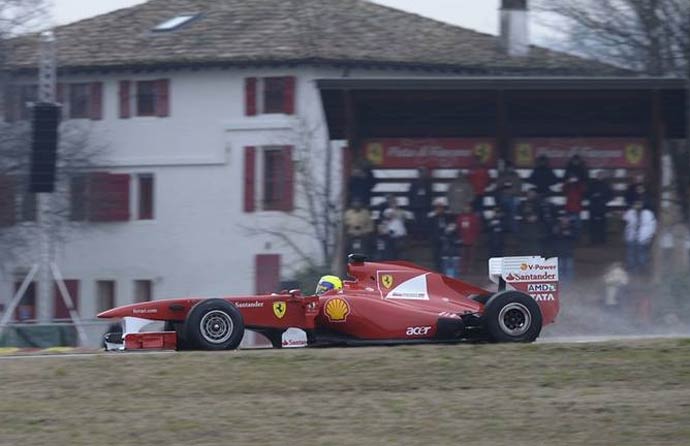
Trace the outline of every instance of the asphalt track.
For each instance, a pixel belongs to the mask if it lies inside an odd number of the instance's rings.
[[[73,352],[48,351],[48,352],[32,353],[24,353],[0,355],[0,361],[17,360],[45,359],[58,358],[78,358],[121,355],[174,355],[179,353],[175,351],[141,351],[119,352],[106,352],[102,350],[96,350]],[[570,336],[546,337],[538,340],[537,344],[590,344],[610,342],[618,342],[651,340],[688,338],[690,335],[634,335],[614,336],[598,335],[596,336]],[[356,347],[335,347],[339,348],[356,349]]]

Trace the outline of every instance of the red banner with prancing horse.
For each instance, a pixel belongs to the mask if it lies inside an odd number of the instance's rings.
[[[563,138],[533,138],[516,140],[513,145],[513,160],[517,168],[530,168],[534,167],[536,159],[543,155],[547,157],[552,168],[564,168],[573,155],[580,155],[586,165],[590,168],[616,168],[643,169],[649,166],[651,152],[647,140],[642,138],[583,138],[579,139]]]
[[[441,138],[425,139],[419,138],[401,139],[385,138],[365,141],[363,145],[364,158],[370,162],[373,168],[400,168],[405,169],[423,167],[435,169],[442,168],[468,168],[476,166],[479,160],[485,167],[495,167],[497,159],[494,138]]]

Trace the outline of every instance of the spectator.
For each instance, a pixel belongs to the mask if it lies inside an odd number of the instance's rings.
[[[406,211],[399,207],[397,198],[393,195],[389,195],[388,200],[388,208],[384,210],[382,224],[384,224],[386,232],[390,236],[391,250],[395,259],[399,259],[400,257],[405,237],[407,236],[407,231],[405,223],[407,216]]]
[[[369,207],[371,200],[371,194],[376,182],[375,178],[370,168],[364,163],[353,166],[351,175],[348,182],[348,191],[351,202],[357,199],[366,207]]]
[[[539,217],[540,205],[538,195],[534,189],[527,190],[526,199],[520,204],[520,213],[521,221],[519,234],[520,246],[520,255],[536,255],[540,253],[540,240],[542,233],[541,223]]]
[[[646,183],[644,173],[640,172],[634,176],[634,182],[629,185],[625,193],[625,201],[627,207],[631,208],[636,202],[641,201],[644,207],[650,207],[651,203],[648,189]]]
[[[608,204],[613,198],[613,192],[611,186],[607,180],[604,171],[599,171],[589,185],[587,192],[587,197],[589,201],[589,218],[590,242],[593,244],[605,244],[607,236],[607,223],[606,216],[608,208]]]
[[[450,213],[456,215],[462,212],[468,204],[472,204],[474,200],[474,188],[466,176],[462,171],[458,171],[457,177],[450,185],[447,193],[447,197]]]
[[[505,223],[503,211],[500,206],[496,206],[493,211],[491,217],[488,219],[487,224],[489,247],[489,257],[502,257],[504,254],[504,249],[505,245],[504,241],[505,235]]]
[[[344,215],[344,224],[347,237],[347,242],[350,253],[355,253],[368,254],[369,239],[374,229],[374,225],[369,210],[362,207],[362,201],[358,198],[354,198],[351,207],[347,209]]]
[[[502,209],[502,213],[508,224],[508,229],[512,232],[516,232],[517,228],[516,213],[519,202],[519,198],[522,193],[522,180],[510,161],[506,160],[504,163],[503,168],[499,173],[496,182],[496,200],[498,204]]]
[[[581,227],[581,217],[580,215],[583,209],[582,203],[586,189],[586,184],[578,179],[578,177],[573,174],[568,177],[563,187],[563,193],[566,199],[565,210],[570,220],[574,225],[576,231],[579,231]]]
[[[541,228],[540,243],[540,252],[546,257],[552,257],[554,254],[554,250],[553,246],[554,236],[558,221],[558,216],[556,208],[548,197],[541,196],[539,200],[539,219]]]
[[[460,249],[460,241],[455,223],[451,222],[446,226],[444,231],[441,235],[441,245],[440,249],[441,259],[441,270],[443,274],[449,277],[458,278],[461,264]]]
[[[489,170],[485,165],[480,156],[475,155],[474,160],[474,164],[469,173],[468,178],[472,185],[475,196],[480,197],[485,195],[491,180]]]
[[[575,241],[577,237],[577,232],[573,222],[572,216],[565,214],[559,216],[554,233],[554,254],[559,258],[559,271],[560,279],[566,282],[572,279],[574,272],[574,257]]]
[[[480,215],[468,206],[457,217],[456,224],[458,231],[459,238],[462,244],[462,271],[467,274],[472,271],[475,260],[475,252],[481,230],[481,220]]]
[[[589,174],[588,169],[586,165],[579,154],[574,154],[569,160],[566,166],[564,177],[566,180],[574,176],[581,183],[586,184],[589,178]]]
[[[433,182],[428,169],[423,167],[418,169],[418,177],[412,181],[408,193],[408,200],[410,209],[414,215],[415,226],[415,231],[420,235],[427,232],[426,216],[431,211],[433,194]]]
[[[611,314],[615,314],[618,313],[619,307],[619,296],[623,287],[629,283],[629,277],[627,273],[620,262],[614,262],[606,271],[603,278],[605,287],[604,308],[607,311]]]
[[[434,210],[428,214],[428,219],[430,231],[429,235],[431,239],[435,268],[438,271],[442,271],[442,247],[447,228],[452,222],[452,216],[447,212],[444,204],[441,199],[436,199],[434,202]]]
[[[626,252],[626,264],[627,268],[631,273],[642,274],[647,273],[649,260],[649,252],[653,237],[655,236],[657,222],[653,212],[643,207],[643,202],[639,200],[634,203],[632,208],[626,211],[623,217],[626,224],[625,230]]]
[[[527,181],[535,186],[537,192],[540,196],[545,197],[549,196],[552,191],[550,187],[560,182],[549,165],[549,160],[546,155],[542,155],[537,158],[535,167]]]
[[[386,223],[382,223],[377,226],[377,232],[374,241],[374,251],[373,258],[378,261],[393,260],[397,258],[394,251],[394,243],[388,229],[388,225]]]

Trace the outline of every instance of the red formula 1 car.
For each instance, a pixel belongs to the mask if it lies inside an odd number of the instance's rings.
[[[119,307],[99,314],[99,318],[123,318],[123,332],[106,334],[106,348],[115,350],[174,349],[224,350],[238,348],[246,329],[265,335],[274,347],[295,347],[337,345],[366,345],[407,343],[456,342],[466,340],[483,340],[493,342],[531,342],[537,339],[544,325],[554,322],[559,309],[558,262],[556,258],[526,257],[492,258],[489,263],[489,274],[492,281],[498,284],[498,291],[494,292],[439,274],[406,262],[369,262],[361,256],[351,255],[348,264],[349,280],[344,281],[342,290],[331,290],[319,296],[304,296],[298,291],[267,295],[214,298],[184,298],[153,301]],[[165,331],[143,332],[139,330],[153,321],[165,321]]]

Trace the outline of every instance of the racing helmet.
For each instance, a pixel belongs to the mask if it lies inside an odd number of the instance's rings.
[[[330,275],[323,275],[320,279],[317,285],[315,293],[317,295],[321,295],[328,291],[335,289],[336,290],[341,290],[343,286],[340,278],[336,276]]]

